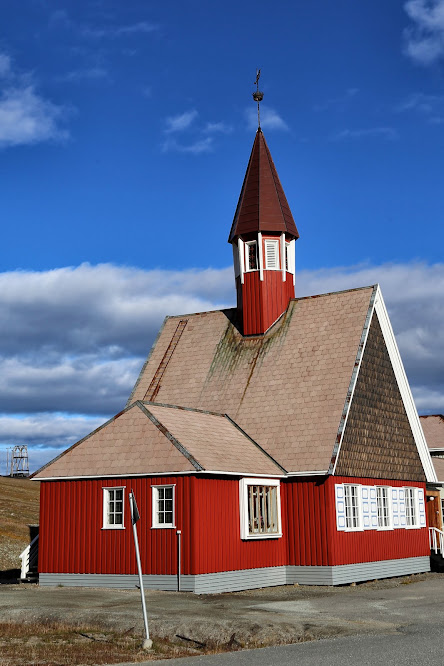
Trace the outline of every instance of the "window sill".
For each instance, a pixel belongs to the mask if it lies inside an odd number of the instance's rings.
[[[102,526],[101,530],[125,530],[125,526]]]
[[[169,524],[166,524],[162,525],[153,525],[152,524],[151,529],[176,529],[176,526],[174,525]]]
[[[273,539],[282,538],[283,534],[281,533],[278,533],[274,534],[265,534],[249,535],[241,536],[242,541],[243,540],[254,540]]]

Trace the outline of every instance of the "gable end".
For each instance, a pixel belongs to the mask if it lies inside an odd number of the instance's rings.
[[[426,480],[418,450],[381,327],[377,312],[374,311],[359,373],[346,425],[335,471],[336,475],[421,481]]]

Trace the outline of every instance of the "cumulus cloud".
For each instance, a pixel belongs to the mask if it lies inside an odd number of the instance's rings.
[[[289,128],[287,124],[278,113],[278,112],[271,108],[261,104],[260,109],[260,117],[261,127],[264,129],[288,131]],[[258,124],[257,111],[254,107],[248,107],[245,112],[248,128],[254,130],[256,129]]]
[[[123,408],[149,349],[166,314],[181,314],[233,306],[235,298],[232,268],[182,271],[151,271],[111,265],[85,265],[42,272],[13,272],[0,274],[0,318],[8,325],[0,327],[0,401],[3,413],[0,417],[0,443],[37,445],[40,464],[50,459],[53,451],[65,448]],[[363,265],[298,272],[296,286],[297,296],[310,295],[380,283],[417,405],[421,412],[444,412],[444,264],[431,265],[418,262],[406,264]]]
[[[444,57],[444,0],[408,0],[403,7],[414,25],[406,29],[404,33],[405,47],[405,53],[414,61],[423,65],[429,65]]]
[[[4,78],[6,83],[0,95],[0,148],[5,147],[29,144],[33,144],[50,140],[63,140],[69,136],[68,132],[60,127],[60,122],[67,117],[67,109],[54,103],[39,93],[31,75],[20,73],[13,69],[13,65],[10,57],[3,53],[0,57],[0,77]]]

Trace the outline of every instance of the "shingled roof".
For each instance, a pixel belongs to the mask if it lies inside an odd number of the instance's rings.
[[[275,476],[286,472],[230,419],[226,415],[179,408],[173,406],[136,402],[55,459],[36,473],[34,477],[38,479],[106,476],[142,474],[224,471],[230,473]]]
[[[260,127],[257,131],[232,226],[228,242],[232,242],[235,237],[252,233],[263,232],[287,233],[295,238],[299,238],[299,234],[265,139]]]
[[[366,288],[292,300],[285,315],[264,336],[244,338],[232,323],[233,311],[215,311],[179,317],[167,317],[157,341],[133,391],[130,402],[149,399],[156,376],[156,401],[186,407],[226,413],[283,467],[290,472],[324,472],[328,470],[374,288]],[[171,343],[179,326],[182,331],[173,349]]]
[[[444,415],[438,414],[436,415],[427,415],[419,416],[429,450],[444,449]]]

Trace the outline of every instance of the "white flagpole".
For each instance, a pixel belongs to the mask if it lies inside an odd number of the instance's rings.
[[[139,582],[145,630],[145,639],[142,645],[143,649],[151,649],[152,645],[152,641],[149,636],[149,631],[143,584],[141,564],[138,540],[137,529],[136,524],[140,517],[135,500],[134,494],[131,490],[129,494],[130,509],[136,555],[138,570]]]

